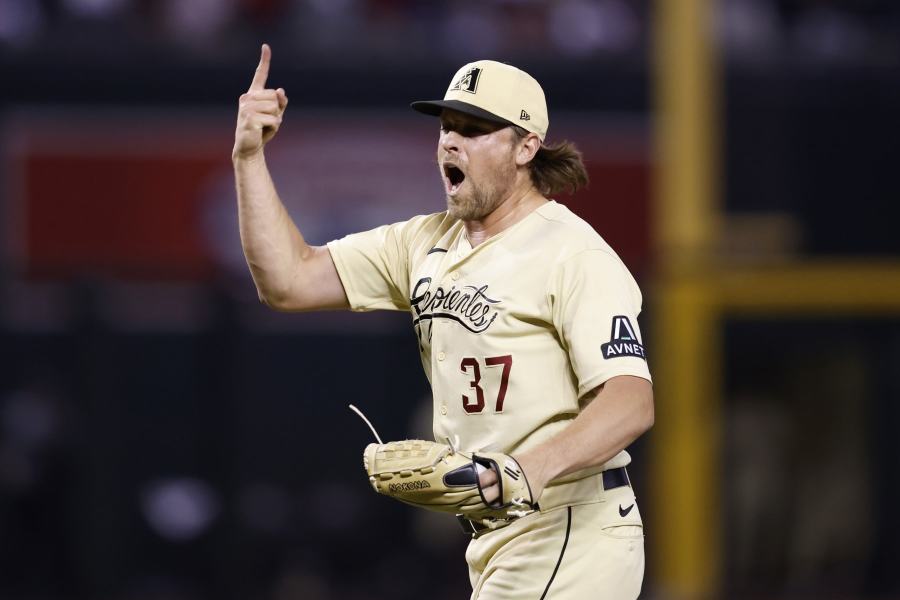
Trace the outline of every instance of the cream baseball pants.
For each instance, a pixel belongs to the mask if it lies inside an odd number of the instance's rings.
[[[546,491],[541,500],[542,509],[498,530],[483,532],[470,542],[466,555],[473,592],[470,600],[631,600],[639,597],[645,566],[643,527],[633,490],[630,484],[604,491],[601,477],[597,475]]]

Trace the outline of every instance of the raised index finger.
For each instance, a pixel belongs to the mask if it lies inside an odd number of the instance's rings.
[[[256,70],[248,91],[263,90],[265,86],[268,75],[271,56],[271,50],[268,44],[263,43],[261,50],[261,55],[259,64]]]

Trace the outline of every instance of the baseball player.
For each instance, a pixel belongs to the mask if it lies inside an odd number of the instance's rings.
[[[549,120],[543,90],[535,79],[515,67],[487,60],[466,64],[454,75],[442,100],[414,102],[412,108],[440,119],[436,158],[448,210],[346,236],[321,247],[309,246],[281,203],[265,165],[264,146],[278,132],[288,100],[284,90],[266,88],[272,50],[263,44],[260,62],[248,91],[241,96],[233,154],[243,249],[262,302],[278,310],[301,311],[332,308],[409,311],[423,366],[433,390],[435,440],[373,444],[364,452],[368,474],[375,490],[416,505],[456,514],[472,538],[466,553],[474,599],[524,599],[637,598],[644,572],[643,523],[625,467],[631,460],[625,448],[653,424],[652,386],[637,318],[643,300],[633,277],[610,246],[585,222],[550,197],[562,191],[576,189],[588,181],[580,156],[571,144],[545,145]]]

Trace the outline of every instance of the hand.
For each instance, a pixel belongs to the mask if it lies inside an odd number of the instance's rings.
[[[274,137],[282,122],[282,117],[288,102],[284,88],[272,89],[264,88],[268,76],[271,57],[271,50],[268,44],[262,44],[260,61],[247,92],[240,96],[233,158],[246,158],[259,154],[266,143]]]
[[[535,511],[530,490],[527,486],[520,467],[510,456],[497,452],[474,454],[455,450],[451,445],[422,440],[404,440],[394,442],[369,444],[363,454],[363,463],[371,485],[379,493],[421,508],[462,516],[492,529],[502,527]],[[489,506],[483,500],[483,492],[475,475],[479,465],[495,465],[500,469],[504,484],[502,506]]]
[[[547,483],[547,478],[543,470],[544,462],[530,452],[526,452],[513,457],[519,464],[528,482],[532,495],[533,502],[537,503]],[[479,481],[486,500],[488,504],[494,502],[499,496],[498,478],[496,472],[492,469],[488,469],[479,475]]]

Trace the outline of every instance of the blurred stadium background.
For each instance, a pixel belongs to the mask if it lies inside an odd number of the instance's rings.
[[[436,124],[407,110],[408,101],[439,96],[458,65],[483,56],[511,62],[535,74],[549,94],[552,140],[573,139],[585,151],[592,187],[566,200],[620,251],[646,293],[643,323],[657,394],[657,426],[635,446],[632,474],[647,522],[646,598],[900,598],[900,238],[895,204],[900,198],[900,4],[894,0],[461,0],[0,0],[0,598],[6,600],[455,599],[468,597],[463,535],[452,520],[417,513],[370,492],[359,455],[371,435],[345,405],[361,405],[385,438],[430,435],[428,391],[405,314],[280,315],[260,307],[240,253],[230,161],[236,99],[248,84],[263,40],[275,49],[270,84],[285,87],[291,99],[285,126],[267,152],[281,194],[313,244],[442,206],[433,160]]]

